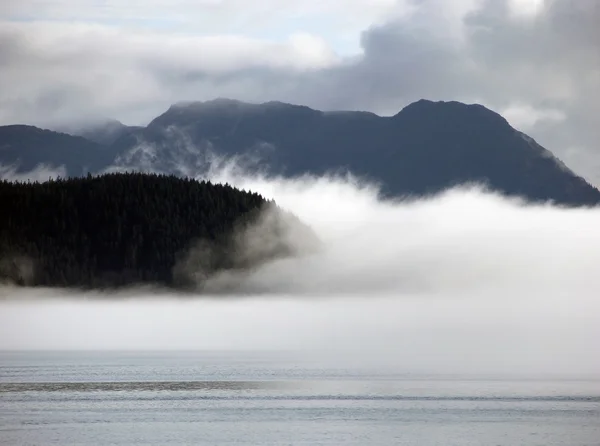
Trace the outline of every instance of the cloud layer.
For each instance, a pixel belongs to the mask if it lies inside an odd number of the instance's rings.
[[[246,293],[243,299],[221,296],[211,299],[183,299],[154,290],[137,290],[118,295],[83,294],[59,290],[0,289],[0,349],[243,349],[279,349],[324,350],[331,361],[351,358],[364,365],[383,363],[397,370],[442,373],[501,373],[591,374],[600,372],[600,365],[592,343],[600,336],[597,266],[600,261],[599,209],[566,210],[547,206],[527,206],[476,190],[454,190],[431,200],[399,203],[377,201],[375,189],[350,179],[308,177],[291,180],[232,175],[223,169],[212,178],[255,190],[297,214],[317,231],[325,246],[313,254],[293,260],[282,260],[237,279],[241,290]]]

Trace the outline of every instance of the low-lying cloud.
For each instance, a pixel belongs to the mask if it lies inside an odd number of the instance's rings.
[[[595,266],[600,260],[600,237],[594,229],[600,221],[600,209],[562,209],[549,204],[533,206],[514,199],[508,199],[474,186],[455,189],[428,199],[397,201],[379,201],[376,187],[362,183],[356,178],[308,177],[289,180],[264,177],[244,178],[225,170],[214,177],[219,180],[275,198],[279,205],[291,210],[314,229],[326,247],[321,253],[296,259],[285,259],[271,264],[247,278],[242,288],[263,292],[321,294],[389,294],[506,293],[519,296],[548,293],[588,293],[592,290],[600,291],[600,285],[595,278]]]
[[[224,279],[243,299],[220,295],[178,299],[164,291],[148,289],[107,296],[97,293],[80,294],[59,290],[3,288],[0,318],[0,349],[185,349],[234,350],[281,349],[325,351],[330,357],[385,364],[398,370],[450,372],[562,373],[577,374],[600,372],[600,364],[594,352],[594,341],[600,334],[600,283],[596,273],[600,258],[600,208],[564,209],[548,205],[532,206],[473,187],[456,189],[425,200],[380,201],[376,188],[351,177],[306,177],[291,179],[244,175],[234,168],[214,170],[211,178],[262,193],[312,226],[324,245],[319,250],[300,257],[277,260],[242,276],[215,278],[211,285],[218,289]]]
[[[66,177],[67,174],[65,166],[55,166],[44,164],[43,163],[38,165],[32,170],[23,172],[19,170],[17,165],[6,165],[0,164],[0,180],[23,182],[23,181],[42,182],[46,181],[50,178]]]

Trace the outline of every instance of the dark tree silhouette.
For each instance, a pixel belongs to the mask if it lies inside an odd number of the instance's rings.
[[[187,285],[185,275],[174,274],[174,268],[200,240],[211,245],[210,271],[253,265],[237,262],[235,248],[230,242],[232,232],[253,223],[262,210],[276,205],[258,194],[238,190],[230,186],[172,176],[136,173],[125,173],[52,180],[42,183],[0,181],[0,281],[7,281],[22,285],[94,288],[115,287],[143,283],[152,283],[175,287]],[[280,249],[272,255],[282,253]]]

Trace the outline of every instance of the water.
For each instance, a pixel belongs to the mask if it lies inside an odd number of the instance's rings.
[[[600,445],[600,380],[551,377],[446,376],[431,374],[405,374],[391,368],[371,368],[366,364],[337,363],[326,356],[275,353],[229,352],[61,352],[0,353],[0,445],[162,445],[185,444],[210,445],[233,444],[273,445],[556,445],[583,446]]]

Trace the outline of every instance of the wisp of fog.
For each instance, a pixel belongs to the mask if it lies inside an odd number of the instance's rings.
[[[548,205],[531,205],[474,187],[457,188],[427,199],[388,201],[379,199],[377,188],[349,176],[303,177],[292,179],[246,174],[230,165],[211,171],[210,179],[261,193],[311,226],[323,243],[317,250],[298,257],[279,259],[240,277],[216,276],[210,285],[216,290],[226,282],[245,295],[241,299],[219,295],[212,299],[175,299],[164,291],[131,291],[118,300],[102,300],[97,293],[75,294],[59,291],[3,288],[0,315],[0,349],[260,349],[315,350],[331,352],[330,358],[387,365],[409,371],[548,373],[584,374],[600,372],[600,359],[594,352],[596,339],[600,339],[600,283],[596,273],[600,260],[600,208],[566,209]]]

